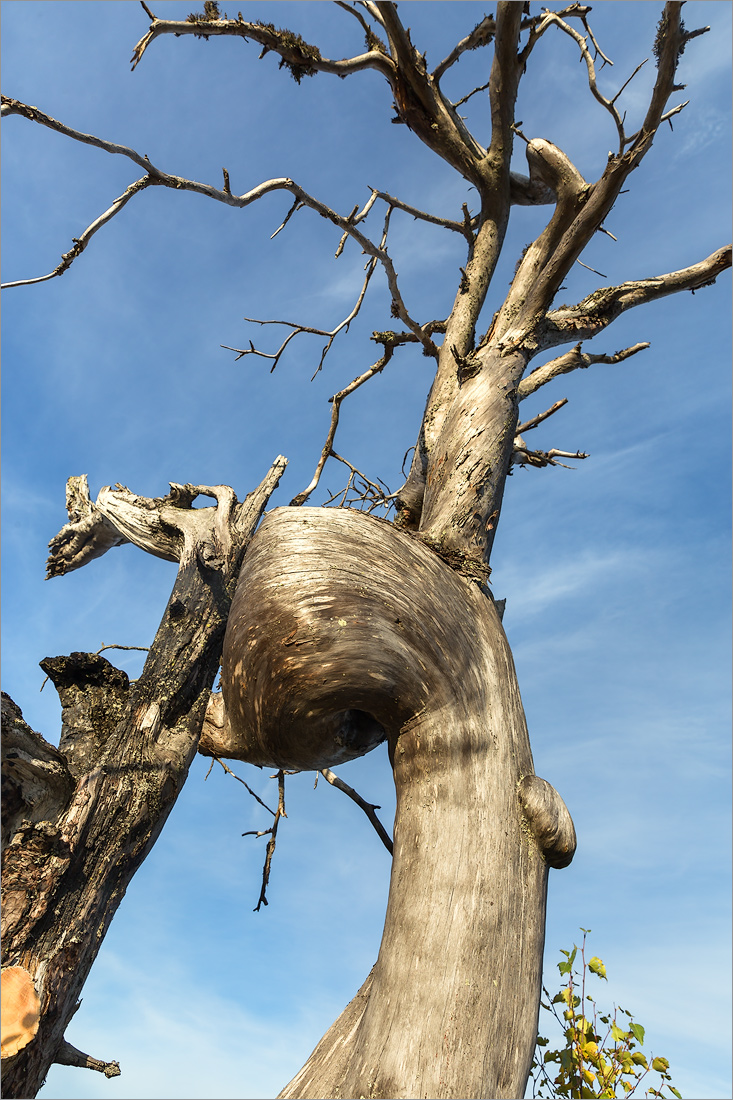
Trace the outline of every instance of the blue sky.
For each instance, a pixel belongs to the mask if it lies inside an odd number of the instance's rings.
[[[570,404],[530,436],[534,445],[591,452],[578,469],[517,470],[509,481],[492,561],[494,594],[508,599],[504,623],[514,653],[538,772],[561,792],[575,820],[580,845],[571,868],[550,875],[546,954],[547,981],[556,982],[558,952],[591,928],[590,947],[609,967],[607,998],[631,1010],[647,1029],[648,1047],[670,1059],[676,1087],[687,1097],[730,1097],[730,514],[730,277],[726,271],[715,286],[628,312],[585,350],[608,352],[648,339],[652,348],[626,362],[561,377],[523,404],[525,419],[567,395]],[[65,478],[86,472],[93,492],[119,481],[141,495],[164,495],[169,481],[231,484],[242,497],[282,452],[291,462],[274,504],[284,504],[309,481],[329,423],[328,397],[377,359],[370,331],[389,327],[389,296],[378,271],[362,313],[311,383],[323,340],[299,335],[273,374],[264,359],[235,359],[219,345],[278,347],[278,332],[246,324],[243,317],[282,318],[329,329],[348,314],[358,294],[364,259],[352,245],[335,261],[338,231],[304,210],[271,242],[290,204],[282,194],[239,212],[194,195],[153,188],[135,198],[61,279],[6,291],[3,304],[3,685],[48,740],[59,738],[59,703],[37,664],[44,657],[104,645],[149,645],[173,583],[174,568],[127,545],[63,579],[43,581],[47,543],[63,523]],[[357,989],[377,955],[390,860],[359,811],[338,792],[306,775],[290,779],[266,909],[256,913],[263,843],[239,834],[262,825],[263,813],[235,780],[199,760],[155,849],[131,885],[98,957],[67,1038],[96,1057],[121,1061],[120,1079],[55,1066],[41,1095],[50,1098],[274,1097]],[[219,185],[224,165],[238,194],[269,177],[288,175],[344,215],[375,186],[436,214],[456,218],[472,192],[401,126],[391,125],[391,96],[377,73],[294,81],[251,42],[160,38],[132,75],[127,61],[148,20],[133,0],[83,3],[7,0],[2,5],[3,91],[79,129],[134,147],[168,172]],[[711,33],[689,44],[679,68],[689,106],[663,131],[606,223],[619,241],[598,235],[582,258],[613,283],[685,267],[727,242],[730,232],[730,2],[689,2],[684,13],[688,28],[711,24]],[[139,174],[134,165],[14,117],[2,125],[3,281],[46,275],[78,234]],[[549,33],[533,54],[516,111],[525,133],[559,143],[589,180],[599,175],[616,136],[609,118],[591,99],[572,42]],[[397,488],[403,454],[414,441],[430,379],[431,362],[409,347],[343,407],[337,451]],[[454,236],[395,213],[389,244],[408,308],[422,321],[446,315],[464,257]],[[596,3],[591,24],[615,67],[602,73],[601,88],[616,90],[650,51],[661,4]],[[242,3],[243,16],[292,27],[336,57],[361,51],[357,22],[331,4],[322,3]],[[410,2],[399,9],[432,66],[491,9],[476,3]],[[540,231],[549,211],[514,208],[504,257],[486,306],[487,322],[502,300],[520,250]],[[340,770],[392,823],[392,783],[384,747]],[[445,87],[456,98],[487,79],[487,54],[465,54]],[[650,62],[625,93],[629,118],[639,117],[655,73]],[[576,265],[562,299],[573,302],[602,284],[598,276]],[[487,98],[479,93],[464,108],[480,141],[488,134]],[[240,764],[235,770],[272,803],[275,785],[266,774]],[[156,0],[155,14],[184,19],[191,4]],[[114,650],[108,656],[135,676],[140,657]],[[321,484],[335,491],[345,480],[331,463]],[[365,224],[378,237],[381,211]]]

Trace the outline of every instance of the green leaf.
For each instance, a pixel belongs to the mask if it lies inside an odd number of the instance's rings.
[[[629,1033],[620,1028],[617,1024],[613,1023],[611,1027],[611,1033],[614,1040],[617,1041],[625,1040],[628,1036]]]
[[[670,1085],[668,1086],[673,1095],[679,1099],[677,1100],[682,1100],[681,1095],[678,1090],[673,1087],[673,1086]]]
[[[560,974],[563,975],[571,973],[572,965],[570,961],[562,961],[557,964]]]
[[[658,1072],[664,1072],[669,1069],[669,1064],[668,1060],[662,1057],[655,1057],[652,1062],[652,1069]]]
[[[559,1061],[560,1061],[561,1069],[569,1073],[573,1067],[573,1051],[566,1049],[564,1049],[559,1052],[560,1056]]]
[[[591,972],[596,974],[602,979],[607,980],[606,968],[601,959],[594,956],[589,960],[588,967]]]
[[[643,1026],[637,1023],[632,1022],[629,1026],[629,1029],[641,1046],[644,1042],[645,1030]]]
[[[648,1069],[648,1063],[645,1055],[641,1052],[635,1052],[632,1056],[632,1060],[634,1064],[643,1066],[646,1069]]]

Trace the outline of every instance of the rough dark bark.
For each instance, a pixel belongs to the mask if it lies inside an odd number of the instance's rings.
[[[54,1060],[67,1064],[72,1055],[63,1034],[78,1005],[79,995],[109,925],[131,879],[154,844],[180,792],[197,749],[202,722],[219,662],[229,607],[245,550],[285,464],[278,461],[255,492],[240,506],[231,490],[176,486],[165,500],[139,499],[125,490],[103,492],[95,506],[88,499],[85,479],[70,479],[68,499],[70,521],[51,545],[50,574],[74,569],[120,541],[136,541],[180,562],[172,594],[140,678],[131,686],[126,676],[98,655],[77,653],[43,662],[60,694],[63,710],[62,752],[56,752],[26,726],[11,702],[11,742],[2,765],[13,798],[8,843],[3,856],[2,965],[22,965],[31,975],[41,1002],[41,1020],[35,1039],[3,1064],[3,1094],[8,1097],[34,1097]],[[217,508],[191,509],[199,490],[217,498]],[[73,1052],[76,1062],[106,1072],[110,1064]],[[50,771],[49,781],[40,795],[29,787],[28,777],[41,784]]]

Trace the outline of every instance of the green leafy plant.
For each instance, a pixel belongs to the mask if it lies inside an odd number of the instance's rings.
[[[626,1097],[641,1094],[637,1091],[650,1073],[658,1075],[658,1089],[646,1082],[645,1097],[682,1097],[671,1083],[668,1059],[661,1057],[647,1057],[640,1048],[644,1045],[645,1030],[627,1010],[614,1005],[612,1012],[600,1014],[594,998],[586,990],[586,983],[592,974],[599,980],[607,981],[606,967],[596,955],[586,961],[585,944],[589,930],[582,929],[583,939],[580,951],[580,970],[575,969],[579,948],[574,944],[572,951],[561,951],[565,958],[557,964],[564,984],[552,998],[544,986],[542,1008],[553,1015],[563,1032],[566,1043],[557,1049],[548,1049],[550,1041],[539,1034],[532,1069],[533,1097],[604,1098]]]

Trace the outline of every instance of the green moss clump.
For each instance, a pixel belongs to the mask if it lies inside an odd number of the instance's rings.
[[[322,60],[320,52],[318,48],[309,44],[298,34],[283,28],[276,28],[273,24],[257,21],[254,25],[268,32],[277,40],[271,47],[265,46],[266,49],[284,50],[297,56],[288,58],[281,56],[280,66],[288,69],[298,85],[304,76],[313,76],[318,71],[314,63]]]

